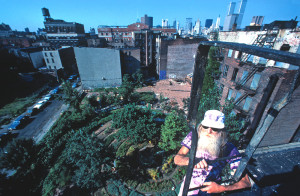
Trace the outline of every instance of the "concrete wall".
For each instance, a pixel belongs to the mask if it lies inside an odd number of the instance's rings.
[[[32,65],[33,63],[34,68],[38,68],[43,66],[44,64],[44,58],[42,52],[43,51],[38,51],[40,52],[34,52],[29,54],[31,59]]]
[[[102,48],[81,48],[75,47],[74,50],[80,77],[81,79],[83,89],[87,90],[89,89],[107,87],[113,87],[120,86],[122,82],[121,68],[120,57],[120,51],[118,50]]]
[[[197,50],[198,44],[189,44],[187,45],[180,45],[168,46],[168,50],[167,59],[168,60],[167,65],[166,73],[168,78],[173,78],[184,79],[187,75],[188,74],[193,73],[195,56]]]
[[[137,70],[141,69],[140,54],[140,49],[123,49],[121,50],[122,54],[121,56],[122,66],[122,74],[132,74],[136,72]]]
[[[204,37],[199,39],[187,39],[165,40],[159,40],[159,55],[157,65],[158,63],[159,77],[161,79],[172,78],[185,79],[186,75],[193,72],[194,62],[194,56],[196,53],[199,42],[207,40]]]

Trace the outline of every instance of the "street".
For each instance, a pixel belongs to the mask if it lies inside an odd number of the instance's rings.
[[[23,138],[27,139],[31,138],[35,140],[38,143],[43,137],[59,117],[61,113],[67,109],[67,106],[60,100],[53,100],[49,102],[49,103],[44,109],[37,114],[29,118],[28,123],[26,123],[24,127],[18,130],[13,131],[13,133],[19,133],[17,138]]]

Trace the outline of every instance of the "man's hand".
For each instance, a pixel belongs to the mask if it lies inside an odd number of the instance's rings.
[[[214,182],[205,182],[204,181],[203,186],[207,186],[206,187],[201,189],[201,191],[204,191],[208,193],[221,193],[225,191],[225,187]]]
[[[204,169],[207,170],[208,166],[207,161],[206,163],[205,159],[203,159],[198,163],[196,164],[194,168],[200,169]]]

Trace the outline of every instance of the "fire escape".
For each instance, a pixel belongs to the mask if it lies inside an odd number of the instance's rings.
[[[246,53],[242,53],[240,52],[239,65],[240,66],[242,66],[246,64],[251,66],[251,69],[249,70],[249,74],[236,83],[236,87],[234,87],[238,90],[241,89],[245,90],[244,91],[243,95],[238,98],[234,103],[237,107],[238,104],[249,96],[251,96],[255,95],[255,91],[246,86],[246,83],[253,77],[256,72],[260,72],[261,71],[265,68],[265,64],[267,63],[267,59],[264,63],[260,62],[257,64],[255,64],[251,61],[253,61],[253,55]],[[272,49],[276,40],[279,30],[268,30],[266,34],[259,34],[252,44],[252,46],[254,46]]]

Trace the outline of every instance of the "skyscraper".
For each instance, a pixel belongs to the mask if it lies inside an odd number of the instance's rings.
[[[240,29],[241,27],[241,25],[243,17],[244,14],[247,1],[248,0],[241,0],[241,1],[238,14],[237,25],[237,29]]]
[[[210,28],[213,22],[213,19],[206,19],[205,26],[206,28]]]
[[[192,30],[192,18],[186,18],[185,30],[186,34],[191,34]]]
[[[198,35],[199,33],[200,35],[201,27],[201,23],[199,19],[196,21],[196,23],[194,27],[194,34]]]
[[[168,19],[162,19],[162,28],[167,28],[168,26]]]
[[[217,19],[215,28],[218,29],[219,29],[220,23],[220,14],[219,17]]]
[[[141,23],[145,24],[149,26],[149,28],[152,28],[153,26],[153,17],[150,17],[145,14],[145,16],[143,17],[141,17]]]
[[[252,20],[250,24],[250,26],[261,26],[263,22],[264,18],[264,16],[253,16]]]
[[[240,30],[243,17],[244,14],[247,1],[248,0],[241,0],[241,1],[238,13],[234,13],[236,3],[234,2],[230,2],[227,15],[225,18],[223,31],[230,31],[234,27]]]

